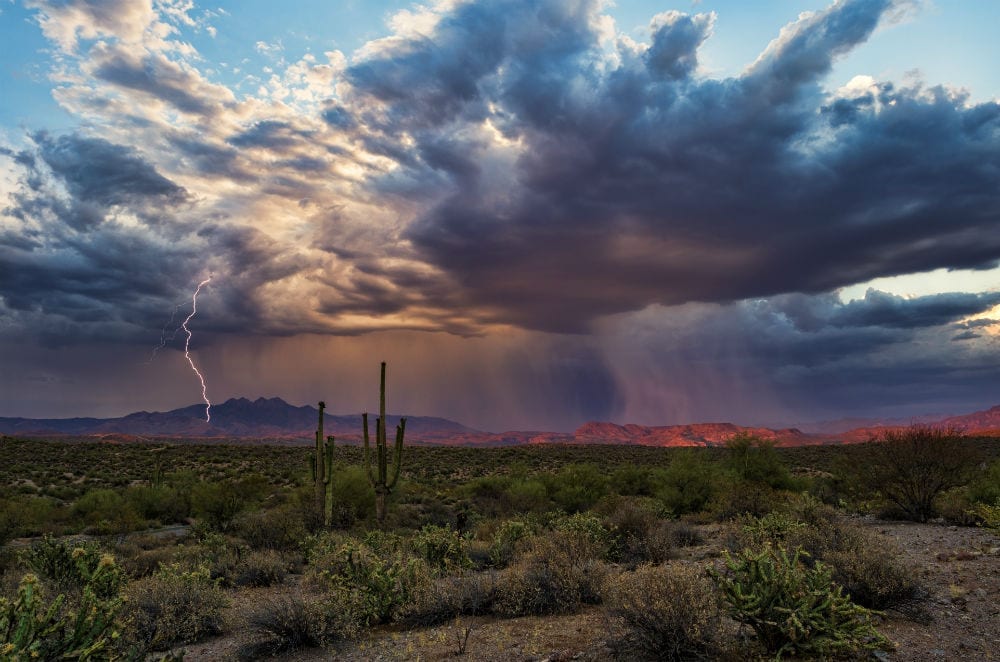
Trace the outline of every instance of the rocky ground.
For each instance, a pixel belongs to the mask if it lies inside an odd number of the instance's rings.
[[[879,629],[898,646],[894,652],[875,654],[874,659],[897,661],[955,660],[982,661],[1000,659],[1000,535],[985,529],[956,527],[939,523],[919,524],[863,519],[863,523],[896,542],[929,595],[918,605],[930,622],[918,623],[902,613],[888,612]],[[388,627],[373,629],[364,637],[336,651],[303,650],[278,658],[286,660],[422,660],[517,661],[611,660],[611,653],[606,645],[607,629],[600,608],[589,608],[574,615],[510,619],[466,618],[441,626],[415,629]],[[234,659],[239,646],[249,638],[247,633],[237,632],[186,648],[185,660],[198,661]],[[684,550],[682,561],[707,563],[718,556],[723,536],[720,526],[704,526],[705,544]],[[252,600],[239,600],[234,606],[234,617],[242,609],[248,609]],[[267,591],[289,590],[281,587]]]

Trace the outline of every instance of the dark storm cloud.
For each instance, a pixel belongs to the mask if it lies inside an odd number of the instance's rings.
[[[23,223],[21,232],[0,235],[0,313],[16,322],[7,325],[4,335],[24,333],[50,346],[97,340],[147,342],[177,301],[183,301],[209,268],[220,268],[234,275],[215,288],[217,299],[212,310],[202,312],[202,328],[214,331],[241,331],[249,328],[288,333],[281,320],[266,321],[258,293],[264,284],[292,275],[308,264],[255,229],[223,226],[211,218],[199,218],[193,223],[180,216],[189,197],[185,190],[164,177],[135,150],[100,139],[71,134],[56,138],[43,133],[33,136],[34,148],[15,156],[30,169],[23,172],[24,185],[12,195],[4,214]],[[120,222],[121,214],[144,221],[139,225]]]
[[[186,198],[186,191],[158,173],[154,167],[128,147],[113,144],[100,138],[88,138],[73,134],[65,135],[54,138],[43,132],[33,136],[41,158],[61,181],[66,185],[71,196],[78,202],[91,203],[105,207],[125,204],[143,198],[157,198],[168,204],[178,204]]]
[[[615,366],[619,384],[628,391],[626,417],[633,420],[684,422],[719,419],[771,425],[842,416],[846,413],[905,416],[928,411],[967,411],[996,404],[1000,367],[995,358],[995,341],[971,330],[956,334],[956,324],[977,326],[976,320],[962,321],[969,314],[980,314],[997,295],[983,295],[977,305],[964,300],[967,295],[944,295],[956,302],[944,313],[941,296],[926,296],[892,302],[899,311],[887,325],[873,303],[893,296],[871,290],[865,300],[844,303],[837,296],[793,294],[723,305],[697,304],[665,308],[655,307],[618,318],[611,337],[621,334],[626,340],[612,340],[610,364]],[[651,389],[659,389],[666,395],[652,399],[646,409],[634,406]],[[635,391],[635,380],[649,374],[643,390]],[[858,315],[859,306],[874,314]]]
[[[416,144],[401,154],[384,151],[404,167],[374,184],[377,190],[418,199],[430,189],[447,193],[409,227],[406,235],[424,257],[453,276],[483,318],[546,330],[577,331],[600,315],[688,301],[729,301],[792,292],[822,292],[877,277],[942,268],[987,268],[1000,257],[1000,104],[973,104],[940,88],[896,88],[887,83],[849,87],[833,96],[820,87],[836,58],[867,40],[895,3],[886,0],[845,0],[790,25],[739,78],[708,80],[696,74],[697,49],[710,33],[712,17],[667,13],[654,20],[648,49],[618,43],[616,60],[609,59],[597,23],[598,2],[498,2],[464,4],[445,16],[431,36],[398,41],[346,71],[355,98],[376,100],[377,111],[358,111],[374,145],[386,127],[410,130]],[[505,148],[485,145],[467,135],[486,118],[518,147],[518,157],[504,177],[486,177],[483,166]]]
[[[792,295],[773,298],[767,305],[781,311],[800,329],[812,331],[825,327],[844,328],[882,327],[904,329],[938,326],[987,311],[1000,303],[1000,292],[982,293],[946,293],[908,298],[869,288],[864,298],[841,304],[835,295],[818,296]],[[966,324],[975,324],[976,320]]]

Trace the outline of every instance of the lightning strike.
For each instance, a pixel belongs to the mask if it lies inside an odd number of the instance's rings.
[[[181,325],[187,336],[185,342],[184,354],[192,369],[197,376],[200,382],[202,390],[202,396],[206,406],[205,414],[207,423],[211,420],[210,413],[211,403],[207,395],[207,387],[203,376],[196,366],[190,355],[189,349],[192,333],[187,324],[197,314],[197,297],[203,287],[211,281],[211,275],[198,285],[192,297],[192,310]]]
[[[181,330],[180,326],[176,327],[168,337],[167,330],[173,321],[178,311],[183,304],[177,304],[172,311],[170,318],[161,330],[161,336],[159,344],[154,347],[149,358],[146,362],[147,365],[153,362],[161,349],[165,348],[168,343],[173,341],[176,337],[177,333]]]

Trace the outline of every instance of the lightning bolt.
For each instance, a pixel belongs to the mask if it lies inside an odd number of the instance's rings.
[[[192,333],[187,324],[197,314],[197,297],[203,287],[211,281],[211,276],[199,283],[192,297],[192,310],[181,325],[186,334],[184,355],[200,382],[202,390],[202,396],[206,406],[205,414],[206,416],[206,422],[210,422],[210,413],[211,403],[207,395],[207,387],[203,376],[196,366],[190,355],[189,349]]]
[[[176,304],[168,321],[161,330],[161,336],[160,343],[154,347],[149,358],[146,362],[147,365],[152,363],[155,359],[159,351],[165,347],[168,342],[172,342],[181,328],[180,326],[176,327],[168,338],[167,329],[173,321],[178,311],[183,304]]]

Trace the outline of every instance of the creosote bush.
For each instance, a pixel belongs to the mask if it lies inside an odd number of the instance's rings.
[[[721,620],[721,610],[715,588],[700,567],[688,565],[642,565],[633,572],[622,572],[608,576],[603,589],[603,609],[608,619],[611,637],[609,644],[617,656],[626,659],[642,659],[674,661],[712,659],[718,649],[717,637]]]
[[[223,631],[223,610],[229,602],[216,581],[212,581],[208,567],[188,570],[177,564],[165,565],[151,576],[132,582],[124,591],[124,607],[125,635],[129,644],[139,651],[164,650],[178,643],[193,643]]]
[[[436,579],[431,583],[421,585],[412,593],[410,601],[399,611],[398,619],[405,624],[419,626],[435,625],[449,621],[459,616],[472,616],[492,613],[497,591],[497,574],[491,570],[483,572],[466,572],[444,576]]]
[[[326,647],[356,635],[358,631],[358,624],[351,619],[350,611],[341,605],[323,601],[316,596],[281,596],[267,601],[254,611],[249,618],[248,624],[253,639],[239,649],[241,659],[254,660],[293,652],[307,648]]]
[[[426,525],[412,537],[410,544],[416,555],[424,560],[435,574],[439,576],[458,570],[471,567],[472,563],[467,551],[467,541],[456,531],[448,527],[443,527],[432,525]]]
[[[338,546],[335,537],[315,545],[310,553],[310,563],[306,578],[307,584],[335,595],[347,605],[354,615],[354,620],[364,625],[370,625],[389,622],[399,609],[408,603],[416,590],[431,581],[431,572],[425,561],[406,554],[401,540],[389,534],[369,535],[365,542],[345,538]]]
[[[502,616],[542,615],[575,612],[584,603],[598,603],[601,583],[608,569],[600,559],[604,552],[581,532],[556,532],[533,538],[524,554],[514,563],[501,573],[498,579],[495,612]]]

